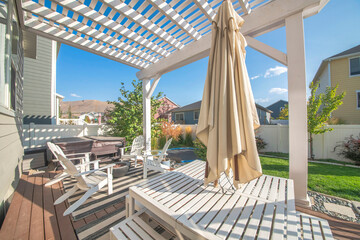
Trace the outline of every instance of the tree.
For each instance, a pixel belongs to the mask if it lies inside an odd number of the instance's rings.
[[[126,89],[124,83],[121,83],[120,94],[121,95],[118,99],[118,101],[107,101],[115,106],[109,110],[108,110],[106,114],[109,120],[107,122],[110,126],[110,130],[112,135],[126,137],[128,144],[131,144],[132,140],[137,136],[143,134],[143,107],[142,100],[143,102],[142,82],[139,80],[133,80],[132,83],[133,89],[131,90]],[[163,94],[160,91],[156,96],[151,97],[151,112],[152,136],[157,137],[160,132],[159,125],[155,119],[154,120],[154,115],[157,111],[161,104],[159,100]]]
[[[282,120],[288,120],[288,105],[286,104],[285,103],[284,108],[282,108],[279,115],[279,119]]]
[[[321,93],[316,96],[316,92],[319,86],[319,83],[311,83],[310,87],[311,91],[311,95],[308,102],[307,115],[308,113],[308,128],[310,148],[310,158],[312,159],[314,158],[313,149],[313,135],[322,134],[333,130],[333,128],[326,127],[327,122],[331,119],[331,113],[339,107],[343,103],[343,99],[346,93],[344,92],[338,95],[336,93],[338,86],[334,87],[327,87],[325,93]]]
[[[71,105],[69,105],[68,110],[68,119],[71,119],[72,118]]]
[[[311,96],[309,97],[307,109],[308,121],[307,120],[308,128],[308,140],[310,144],[310,158],[312,159],[314,158],[313,149],[313,135],[322,134],[326,132],[332,131],[333,129],[326,126],[331,117],[331,113],[339,107],[343,103],[342,100],[346,93],[344,92],[338,95],[336,93],[338,86],[334,87],[327,87],[325,93],[321,93],[316,96],[316,92],[319,86],[319,83],[315,84],[312,83],[310,86],[311,92]],[[281,110],[280,114],[279,119],[288,119],[288,105],[285,105],[285,108]]]

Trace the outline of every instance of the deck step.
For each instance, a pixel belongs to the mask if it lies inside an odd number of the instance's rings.
[[[300,239],[306,240],[319,239],[328,240],[332,240],[334,239],[329,225],[327,220],[313,216],[301,212],[297,212],[298,222],[298,226],[300,233],[301,238]]]
[[[133,215],[125,219],[125,220],[110,228],[110,239],[155,239],[159,240],[172,239],[177,239],[172,232],[167,229],[157,221],[148,217],[152,215],[148,210],[142,209]]]

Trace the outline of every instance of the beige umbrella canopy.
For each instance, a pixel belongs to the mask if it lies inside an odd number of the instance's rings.
[[[205,84],[197,131],[197,136],[207,147],[207,167],[205,177],[205,185],[214,181],[216,185],[222,171],[228,174],[231,168],[234,174],[233,183],[236,188],[240,188],[240,184],[245,183],[262,175],[262,170],[256,146],[254,129],[260,126],[252,91],[245,63],[245,53],[246,40],[240,32],[240,28],[245,21],[234,11],[231,1],[224,1],[220,7],[216,16],[213,21],[212,32],[212,41],[209,59],[207,76]]]

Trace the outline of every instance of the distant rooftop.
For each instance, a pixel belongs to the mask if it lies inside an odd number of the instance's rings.
[[[182,112],[187,111],[200,110],[202,101],[198,101],[193,103],[192,103],[188,105],[184,106],[180,108],[173,109],[171,112]],[[272,111],[258,104],[256,104],[256,108],[260,109],[264,111],[272,113]]]
[[[349,49],[337,54],[330,57],[330,59],[333,58],[337,58],[342,56],[346,56],[351,54],[360,53],[360,45],[358,45],[354,47]]]

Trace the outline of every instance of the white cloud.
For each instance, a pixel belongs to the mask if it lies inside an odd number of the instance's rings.
[[[267,69],[264,75],[265,78],[268,78],[280,75],[287,72],[287,68],[286,67],[276,66],[277,67]]]
[[[70,96],[78,98],[80,98],[82,97],[74,93],[71,93]]]
[[[262,75],[258,75],[251,77],[250,80],[253,80],[258,78]]]
[[[254,100],[256,101],[254,102],[259,103],[266,103],[270,101],[270,99],[268,98],[259,98]]]
[[[288,90],[283,88],[271,88],[269,92],[270,93],[279,94],[283,94],[287,92],[288,92]]]

